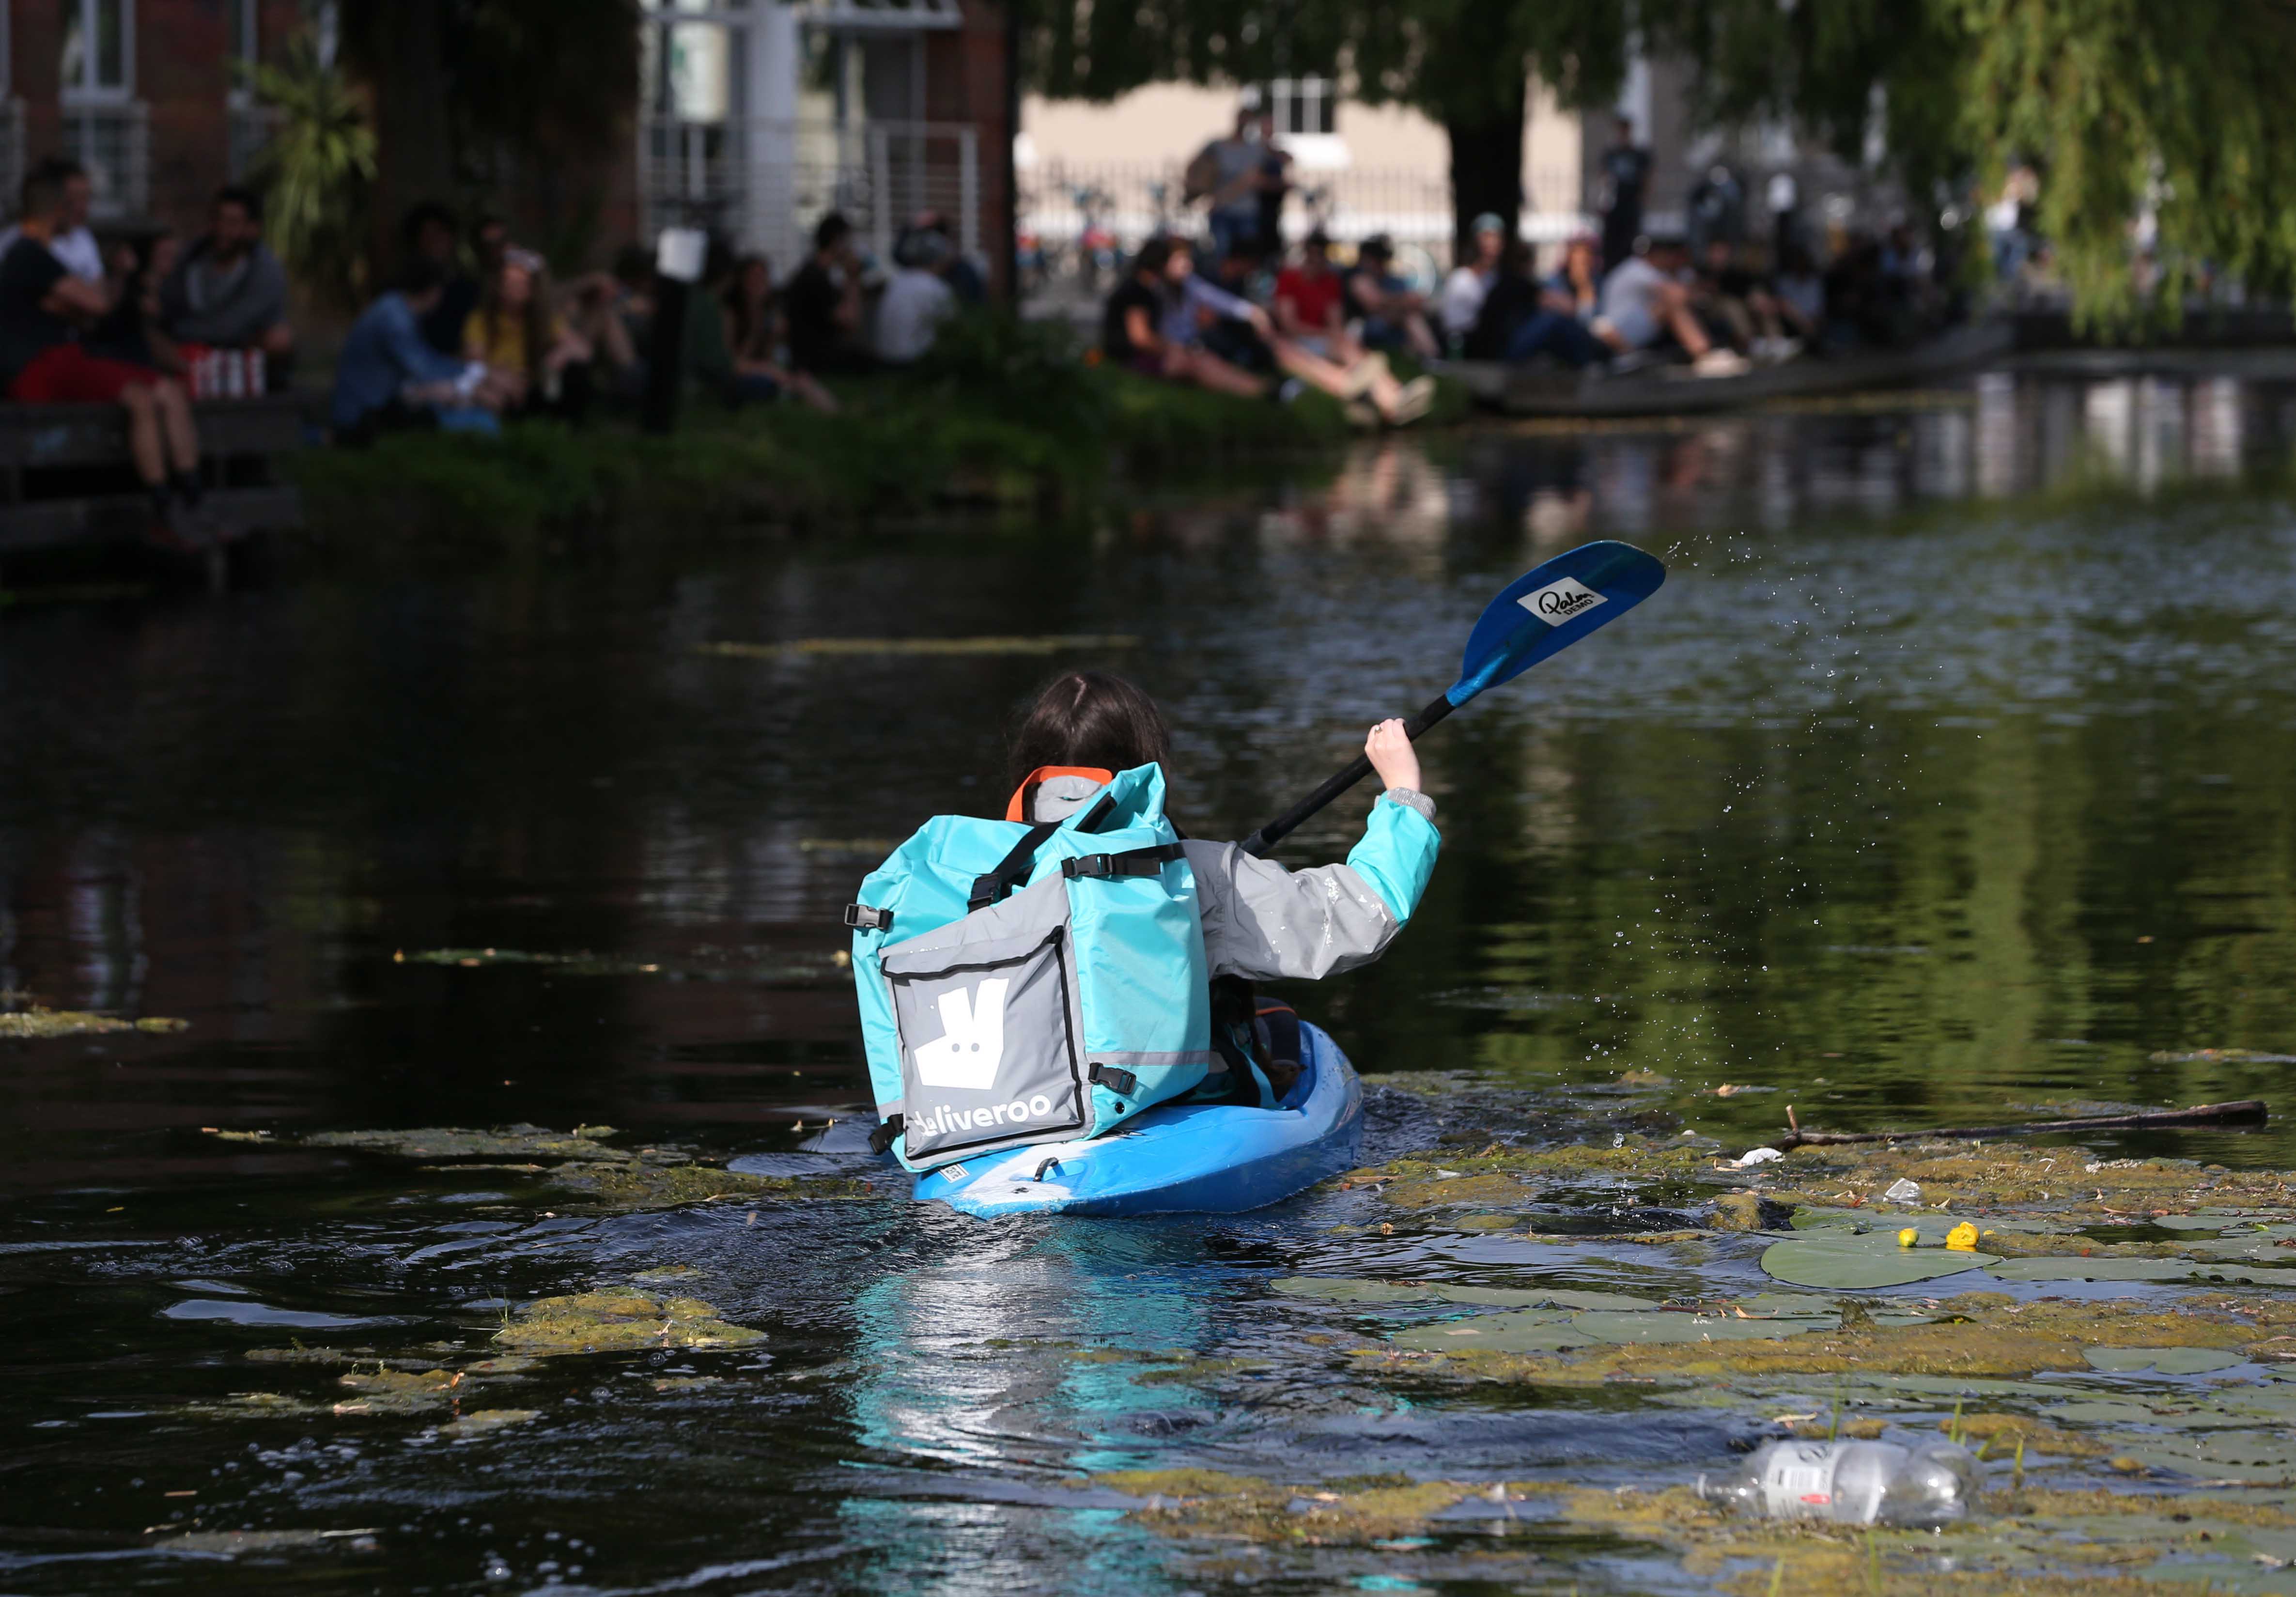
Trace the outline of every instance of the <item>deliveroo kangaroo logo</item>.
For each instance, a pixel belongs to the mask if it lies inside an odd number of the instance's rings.
[[[1004,1004],[1010,979],[985,979],[972,993],[961,987],[940,994],[936,1003],[945,1035],[914,1049],[916,1074],[923,1085],[983,1093],[993,1086],[1003,1061]]]

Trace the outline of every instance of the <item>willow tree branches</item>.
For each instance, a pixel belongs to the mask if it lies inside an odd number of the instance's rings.
[[[1855,158],[1878,119],[1886,160],[1921,203],[1950,188],[1990,195],[2013,165],[2031,164],[2041,176],[2038,217],[2085,321],[2128,323],[2150,310],[2167,314],[2203,270],[2226,273],[2259,292],[2284,295],[2296,283],[2296,120],[2284,106],[2296,80],[2296,0],[1017,0],[1027,44],[1023,57],[1034,85],[1054,96],[1106,98],[1153,80],[1236,82],[1344,70],[1358,97],[1414,105],[1452,132],[1456,178],[1464,155],[1497,152],[1534,71],[1571,104],[1599,105],[1615,94],[1632,49],[1678,53],[1696,62],[1698,112],[1718,125],[1759,116],[1787,120]],[[2145,214],[2156,218],[2160,273],[2150,300],[2133,269],[2132,225]]]

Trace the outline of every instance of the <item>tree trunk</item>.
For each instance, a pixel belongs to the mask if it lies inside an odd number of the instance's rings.
[[[409,208],[425,200],[454,204],[456,187],[445,44],[446,6],[439,0],[360,0],[346,9],[346,34],[357,52],[357,66],[372,90],[378,151],[370,252],[375,284],[387,284],[402,262],[399,221]]]
[[[1468,119],[1446,119],[1445,127],[1450,147],[1450,178],[1454,213],[1455,261],[1472,258],[1472,221],[1482,213],[1497,214],[1510,240],[1516,236],[1523,202],[1521,162],[1527,106],[1522,85],[1519,82],[1510,102],[1489,115]]]

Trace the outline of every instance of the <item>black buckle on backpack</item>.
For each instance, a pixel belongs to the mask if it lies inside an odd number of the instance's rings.
[[[1062,875],[1070,880],[1123,877],[1148,878],[1159,875],[1165,864],[1182,857],[1185,852],[1181,844],[1176,843],[1143,848],[1114,854],[1101,854],[1073,857],[1062,862]]]
[[[856,903],[846,905],[843,911],[843,924],[851,929],[881,931],[889,930],[893,921],[892,913],[889,911]]]
[[[903,1115],[896,1113],[879,1125],[870,1134],[868,1145],[873,1154],[882,1156],[890,1151],[894,1142],[901,1136],[905,1129],[905,1119]]]
[[[1089,1068],[1088,1079],[1095,1084],[1107,1087],[1111,1092],[1121,1097],[1136,1096],[1138,1080],[1135,1073],[1115,1067],[1095,1063]]]

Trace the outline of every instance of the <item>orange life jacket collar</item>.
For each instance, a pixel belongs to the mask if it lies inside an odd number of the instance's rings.
[[[1082,777],[1102,786],[1113,782],[1115,773],[1095,767],[1045,766],[1037,768],[1028,774],[1012,795],[1004,818],[1008,821],[1025,823],[1029,820],[1029,804],[1035,789],[1049,779],[1065,776]]]

